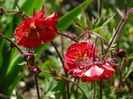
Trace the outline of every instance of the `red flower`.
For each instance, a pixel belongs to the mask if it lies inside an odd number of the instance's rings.
[[[72,73],[76,70],[74,69],[79,69],[81,70],[87,66],[91,63],[93,58],[92,59],[93,53],[93,46],[94,48],[93,44],[87,43],[88,42],[84,42],[80,43],[77,43],[70,46],[67,50],[65,57],[65,67],[67,71],[69,74],[74,74]],[[96,57],[98,52],[97,48],[95,48],[95,57]]]
[[[19,37],[18,38],[17,42],[18,44],[19,45],[23,47],[30,48],[35,48],[41,45],[42,44],[49,42],[54,38],[57,32],[57,29],[55,25],[57,24],[58,20],[57,14],[55,13],[52,15],[46,18],[43,18],[44,13],[45,13],[43,9],[38,13],[35,13],[32,18],[29,18],[23,19],[23,23],[19,25],[17,29],[16,30],[15,36]]]
[[[98,63],[94,64],[96,63],[89,65],[91,66],[87,66],[89,67],[85,69],[83,74],[82,75],[81,80],[85,82],[89,82],[87,81],[91,82],[96,81],[102,79],[108,79],[112,77],[115,71],[115,70],[110,64],[105,62],[106,63]]]
[[[115,71],[111,64],[108,62],[102,63],[104,62],[97,62],[97,59],[94,63],[93,60],[94,57],[97,58],[98,50],[96,47],[95,50],[94,50],[94,45],[86,42],[81,42],[83,43],[77,43],[70,46],[67,51],[65,57],[65,65],[64,65],[66,69],[67,73],[73,75],[77,77],[80,77],[82,81],[87,82],[91,82],[101,79],[107,79],[112,77]],[[94,51],[96,51],[95,52],[95,56],[92,55],[94,55]]]

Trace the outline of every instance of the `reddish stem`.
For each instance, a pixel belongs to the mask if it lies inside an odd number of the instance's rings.
[[[23,55],[23,51],[19,48],[17,44],[7,37],[2,34],[3,33],[0,33],[0,37],[1,37],[9,42],[15,47],[17,48],[19,52]]]
[[[122,16],[120,21],[116,28],[116,30],[107,48],[104,53],[104,55],[107,53],[111,46],[114,42],[118,36],[120,31],[121,31],[122,28],[124,24],[129,16],[133,11],[133,8],[130,9],[123,14],[123,16]]]
[[[67,78],[67,74],[64,67],[64,63],[63,59],[56,46],[52,40],[51,43],[55,49],[61,61],[65,74],[65,75]],[[70,84],[66,83],[67,92],[68,98],[70,97],[69,90],[69,85]]]
[[[38,99],[41,99],[40,96],[39,88],[38,83],[38,75],[34,73],[35,85],[36,85],[37,95]]]
[[[68,35],[63,33],[59,33],[59,31],[57,34],[64,36],[68,38],[77,43],[79,42]]]

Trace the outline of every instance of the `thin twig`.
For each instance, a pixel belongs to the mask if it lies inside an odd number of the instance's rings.
[[[18,49],[18,50],[23,56],[23,51],[19,48],[17,44],[7,37],[5,36],[1,33],[0,32],[0,37],[1,37],[11,43],[14,47]]]
[[[102,88],[103,90],[102,86],[103,88],[102,83],[102,78],[100,81],[100,95],[99,99],[102,99]]]
[[[53,41],[51,41],[51,43],[55,49],[58,55],[63,66],[64,72],[66,73],[64,66],[64,62],[62,57],[57,48]]]
[[[96,87],[95,82],[93,83],[94,89],[93,95],[92,99],[95,99],[96,89]]]
[[[62,6],[63,0],[60,0],[59,3],[60,14],[62,15],[63,14],[62,11]]]
[[[38,99],[41,99],[40,96],[39,88],[38,83],[38,75],[34,73],[35,85],[36,85],[37,95]]]
[[[18,10],[14,10],[10,9],[12,10],[4,10],[6,14],[7,13],[16,13],[14,14],[19,13],[22,11]]]
[[[116,38],[116,37],[120,31],[123,26],[125,22],[125,20],[121,19],[119,23],[113,36],[107,48],[108,49],[106,49],[104,54],[106,54],[111,46],[114,42]]]
[[[122,67],[124,63],[125,59],[125,57],[123,57],[121,62],[120,69],[119,74],[120,72],[119,83],[118,88],[121,88],[123,77],[122,78],[123,74],[122,76],[123,72],[123,71]],[[120,98],[119,97],[119,95],[117,93],[116,99]]]
[[[133,13],[133,8],[132,8],[127,11],[125,13],[123,17],[121,17],[121,21],[120,19],[118,26],[117,24],[116,30],[107,48],[104,53],[105,55],[107,53],[113,43],[114,43],[118,36],[124,24],[131,13]]]
[[[62,79],[68,82],[71,82],[72,83],[79,88],[84,95],[86,99],[88,99],[86,95],[82,89],[74,82],[70,80],[65,77],[61,76]]]
[[[8,97],[8,96],[1,93],[0,94],[0,99],[2,98],[3,99],[10,99],[10,97]]]
[[[103,42],[106,46],[108,43],[105,39],[104,40],[102,36],[95,32],[91,32],[91,34],[96,36],[100,38],[100,40],[101,38]]]
[[[57,32],[59,33],[56,33],[63,36],[64,36],[68,38],[77,43],[79,42],[66,34]]]
[[[120,67],[120,73],[119,86],[120,89],[122,82],[122,76],[123,72],[122,74],[123,70],[122,68],[125,60],[125,56],[122,60]]]
[[[64,67],[64,63],[63,59],[56,46],[52,40],[51,43],[55,49],[59,57],[63,67],[65,74],[66,78],[67,76],[67,75],[66,71]],[[70,84],[66,83],[67,92],[68,98],[70,97],[69,90],[69,85]]]
[[[61,36],[61,44],[62,56],[64,56],[64,38],[65,37]]]

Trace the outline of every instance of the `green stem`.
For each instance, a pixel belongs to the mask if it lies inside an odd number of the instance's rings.
[[[103,5],[103,0],[98,0],[98,7],[99,17],[101,17]]]
[[[123,71],[122,67],[124,63],[125,59],[125,58],[126,57],[122,58],[122,63],[121,61],[120,69],[119,74],[120,72],[119,82],[118,89],[121,88],[123,77],[122,78],[123,74],[122,76],[123,72]],[[119,95],[117,93],[116,99],[119,99]]]
[[[102,78],[100,81],[100,95],[99,99],[102,99],[102,89],[103,91],[102,86],[103,88],[102,83]]]
[[[92,99],[95,99],[96,89],[96,87],[95,82],[93,83],[94,89],[93,95]]]

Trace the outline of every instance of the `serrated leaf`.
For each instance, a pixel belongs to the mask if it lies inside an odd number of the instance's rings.
[[[92,30],[94,31],[99,29],[100,28],[101,28],[107,24],[112,20],[115,15],[111,15],[113,16],[108,16],[96,19],[93,23],[92,26]]]
[[[78,18],[74,18],[75,23],[80,27],[84,29],[85,29],[86,26],[83,20]]]

